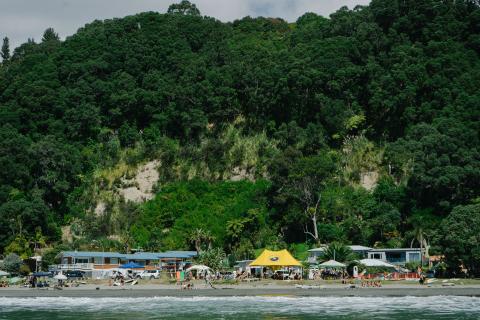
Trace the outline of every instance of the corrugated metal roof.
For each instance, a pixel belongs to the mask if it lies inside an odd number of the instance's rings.
[[[368,251],[372,249],[372,248],[364,246],[358,245],[351,245],[349,246],[352,251]]]
[[[123,259],[130,260],[158,260],[159,258],[159,253],[143,252],[138,252],[134,254],[125,254],[123,255]]]
[[[178,251],[156,252],[139,252],[132,254],[124,254],[116,252],[103,252],[81,251],[64,251],[58,255],[63,257],[82,258],[119,258],[123,260],[158,260],[163,258],[180,259],[188,259],[196,256],[198,252],[194,251]]]
[[[116,252],[100,252],[80,251],[65,251],[60,253],[60,255],[64,257],[84,258],[93,257],[103,258],[104,257],[116,258],[120,258],[124,256],[123,254]]]
[[[197,251],[166,251],[165,253],[171,254],[175,254],[188,255],[191,257],[194,257],[198,255]]]
[[[368,251],[372,249],[372,248],[359,245],[348,245],[349,248],[353,251]],[[308,252],[323,252],[328,248],[326,247],[318,247],[320,248],[316,248],[308,250]]]
[[[370,252],[398,252],[415,251],[419,251],[422,249],[418,248],[384,248],[380,249],[371,249]]]
[[[192,255],[190,254],[179,252],[166,252],[164,253],[159,253],[159,258],[166,259],[170,258],[171,259],[185,259],[192,258]]]

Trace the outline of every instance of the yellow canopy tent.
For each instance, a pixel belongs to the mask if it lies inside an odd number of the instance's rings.
[[[269,267],[273,269],[278,269],[281,267],[302,266],[302,264],[293,257],[287,250],[273,251],[266,249],[260,254],[260,256],[248,265],[253,266]]]

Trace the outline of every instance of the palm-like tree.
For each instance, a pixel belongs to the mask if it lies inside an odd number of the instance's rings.
[[[241,235],[244,229],[245,225],[244,226],[245,221],[242,219],[235,219],[227,222],[226,226],[227,232],[227,234],[233,238],[234,239],[238,239]]]
[[[189,237],[189,240],[193,243],[195,247],[197,252],[200,253],[201,251],[201,247],[202,243],[205,239],[207,234],[202,228],[197,228],[193,230]]]
[[[355,259],[355,256],[353,252],[349,247],[344,245],[340,243],[333,242],[325,250],[322,258],[326,261],[329,260],[335,260],[339,262],[347,262],[351,261]]]
[[[426,239],[424,231],[422,227],[418,226],[414,228],[414,237],[411,242],[411,248],[412,248],[415,241],[416,241],[420,244],[421,264],[423,267],[424,254],[423,249],[425,248],[426,249],[425,256],[428,256],[428,249],[429,247],[427,239]]]
[[[212,244],[215,239],[216,239],[215,236],[213,236],[209,230],[205,230],[207,231],[204,231],[204,240],[207,242],[208,246],[209,251],[212,247]]]

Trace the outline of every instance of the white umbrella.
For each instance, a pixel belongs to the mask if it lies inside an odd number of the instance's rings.
[[[10,273],[0,270],[0,277],[4,276],[8,276]]]
[[[396,266],[388,263],[381,260],[375,259],[363,259],[359,261],[359,262],[367,267],[384,267],[393,268],[397,268]]]
[[[331,260],[324,262],[319,265],[320,267],[335,268],[345,268],[346,266],[346,265],[340,262],[334,260]]]
[[[198,271],[203,272],[203,271],[210,272],[211,269],[207,266],[203,265],[195,265],[185,270],[187,272],[193,271],[194,270]]]
[[[57,274],[55,277],[54,275],[54,279],[59,280],[67,280],[67,277],[61,273]]]

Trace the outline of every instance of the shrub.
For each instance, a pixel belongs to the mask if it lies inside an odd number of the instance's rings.
[[[11,273],[16,274],[19,272],[20,268],[23,263],[22,259],[16,254],[14,253],[10,253],[12,254],[7,255],[4,260],[3,263],[3,267],[7,272]]]
[[[200,255],[198,260],[200,263],[205,265],[211,268],[212,270],[217,271],[223,268],[225,263],[226,257],[225,253],[222,249],[218,248],[214,248],[206,251],[203,251]]]
[[[23,275],[21,276],[26,276],[30,274],[31,272],[30,267],[28,265],[24,264],[22,264],[19,269],[19,274]]]

